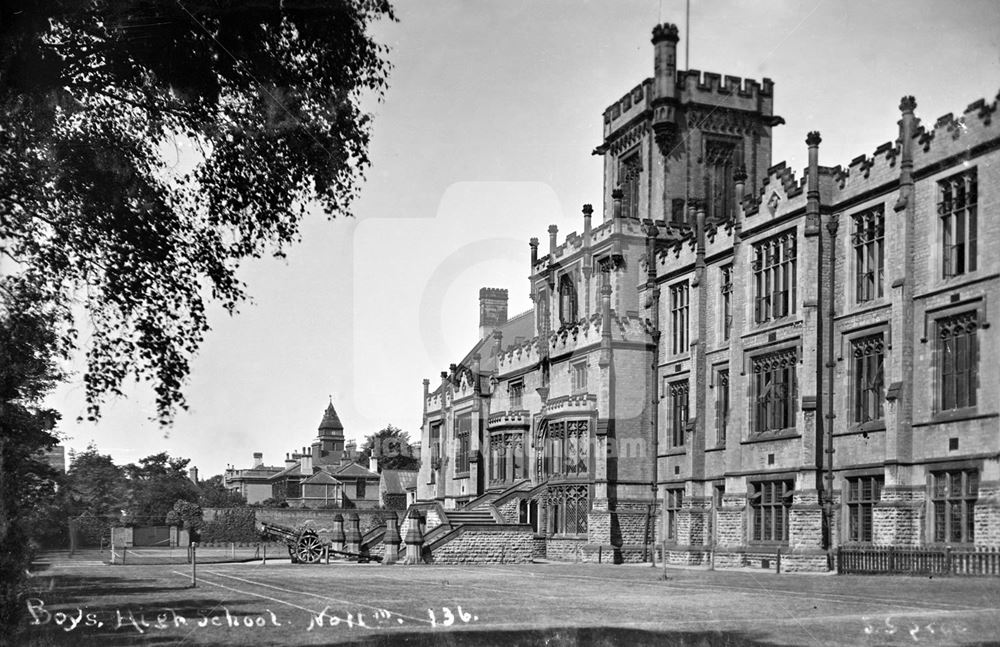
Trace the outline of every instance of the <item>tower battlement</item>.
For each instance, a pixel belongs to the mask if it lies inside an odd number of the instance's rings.
[[[759,82],[753,79],[693,69],[678,73],[677,87],[682,90],[690,100],[697,100],[701,98],[703,102],[710,103],[714,101],[706,95],[734,96],[752,101],[756,101],[762,98],[773,98],[774,81],[766,77]]]

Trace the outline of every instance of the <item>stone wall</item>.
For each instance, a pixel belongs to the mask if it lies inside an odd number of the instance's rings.
[[[980,482],[974,514],[974,541],[977,546],[987,546],[994,547],[1000,545],[1000,482]]]
[[[583,548],[587,542],[587,538],[549,538],[546,542],[546,555],[548,560],[567,561],[583,561]]]
[[[509,525],[486,529],[464,527],[458,530],[456,535],[443,544],[432,548],[431,553],[431,561],[436,564],[503,563],[530,563],[534,550],[534,536],[530,526],[513,526]]]
[[[508,523],[515,524],[519,522],[520,504],[522,499],[514,497],[497,507],[497,510],[503,519]]]
[[[636,544],[640,545],[651,542],[656,524],[656,517],[649,515],[648,505],[639,503],[618,503],[614,513],[617,532],[611,532],[611,543],[616,545],[631,544]]]
[[[887,487],[882,490],[881,501],[873,507],[874,543],[879,545],[916,546],[922,544],[925,510],[926,492],[922,489]]]
[[[823,511],[819,501],[817,490],[797,490],[793,493],[791,508],[789,514],[789,546],[794,550],[799,551],[803,549],[820,549],[823,544]]]
[[[726,494],[723,498],[723,503],[716,513],[717,536],[716,540],[717,546],[740,546],[744,544],[747,536],[744,515],[746,508],[746,496],[741,494],[732,495]]]

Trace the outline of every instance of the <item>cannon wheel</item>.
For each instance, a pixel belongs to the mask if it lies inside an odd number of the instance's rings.
[[[308,531],[301,534],[298,539],[295,552],[299,562],[309,564],[317,563],[321,558],[323,551],[323,544],[314,531]]]

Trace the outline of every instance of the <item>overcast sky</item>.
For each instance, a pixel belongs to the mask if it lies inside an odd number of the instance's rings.
[[[398,23],[376,25],[375,35],[392,48],[390,88],[382,104],[373,104],[372,166],[353,219],[329,221],[317,212],[305,221],[302,242],[285,261],[264,260],[247,265],[243,275],[255,300],[233,319],[216,309],[211,333],[195,363],[187,391],[190,408],[166,434],[150,418],[155,411],[148,388],[136,387],[128,399],[113,401],[98,424],[74,422],[85,410],[81,377],[58,390],[49,403],[61,410],[67,447],[80,450],[91,442],[123,464],[163,450],[190,459],[205,479],[229,465],[249,467],[253,451],[262,451],[268,464],[281,464],[286,452],[310,444],[331,394],[349,438],[359,439],[391,423],[419,437],[423,377],[437,383],[439,372],[462,357],[478,336],[478,290],[485,285],[510,289],[510,314],[528,309],[528,238],[546,239],[548,224],[558,224],[560,236],[582,228],[580,205],[591,201],[600,213],[601,161],[589,153],[601,141],[602,111],[653,72],[651,28],[661,20],[680,24],[679,68],[687,41],[683,0],[531,1],[406,0],[397,4]],[[925,125],[982,97],[994,102],[1000,86],[1000,4],[996,0],[958,1],[693,1],[689,68],[775,81],[775,110],[787,123],[774,129],[773,162],[785,160],[799,175],[806,162],[805,136],[810,129],[822,132],[821,165],[845,164],[896,137],[899,97],[914,94]]]

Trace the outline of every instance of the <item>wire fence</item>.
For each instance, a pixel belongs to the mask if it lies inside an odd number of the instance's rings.
[[[234,543],[210,545],[198,545],[197,550],[197,563],[230,563],[251,562],[271,558],[288,558],[287,548],[282,544],[263,542],[259,543]],[[191,548],[182,546],[150,547],[112,546],[103,553],[103,561],[112,565],[163,565],[191,563]]]

